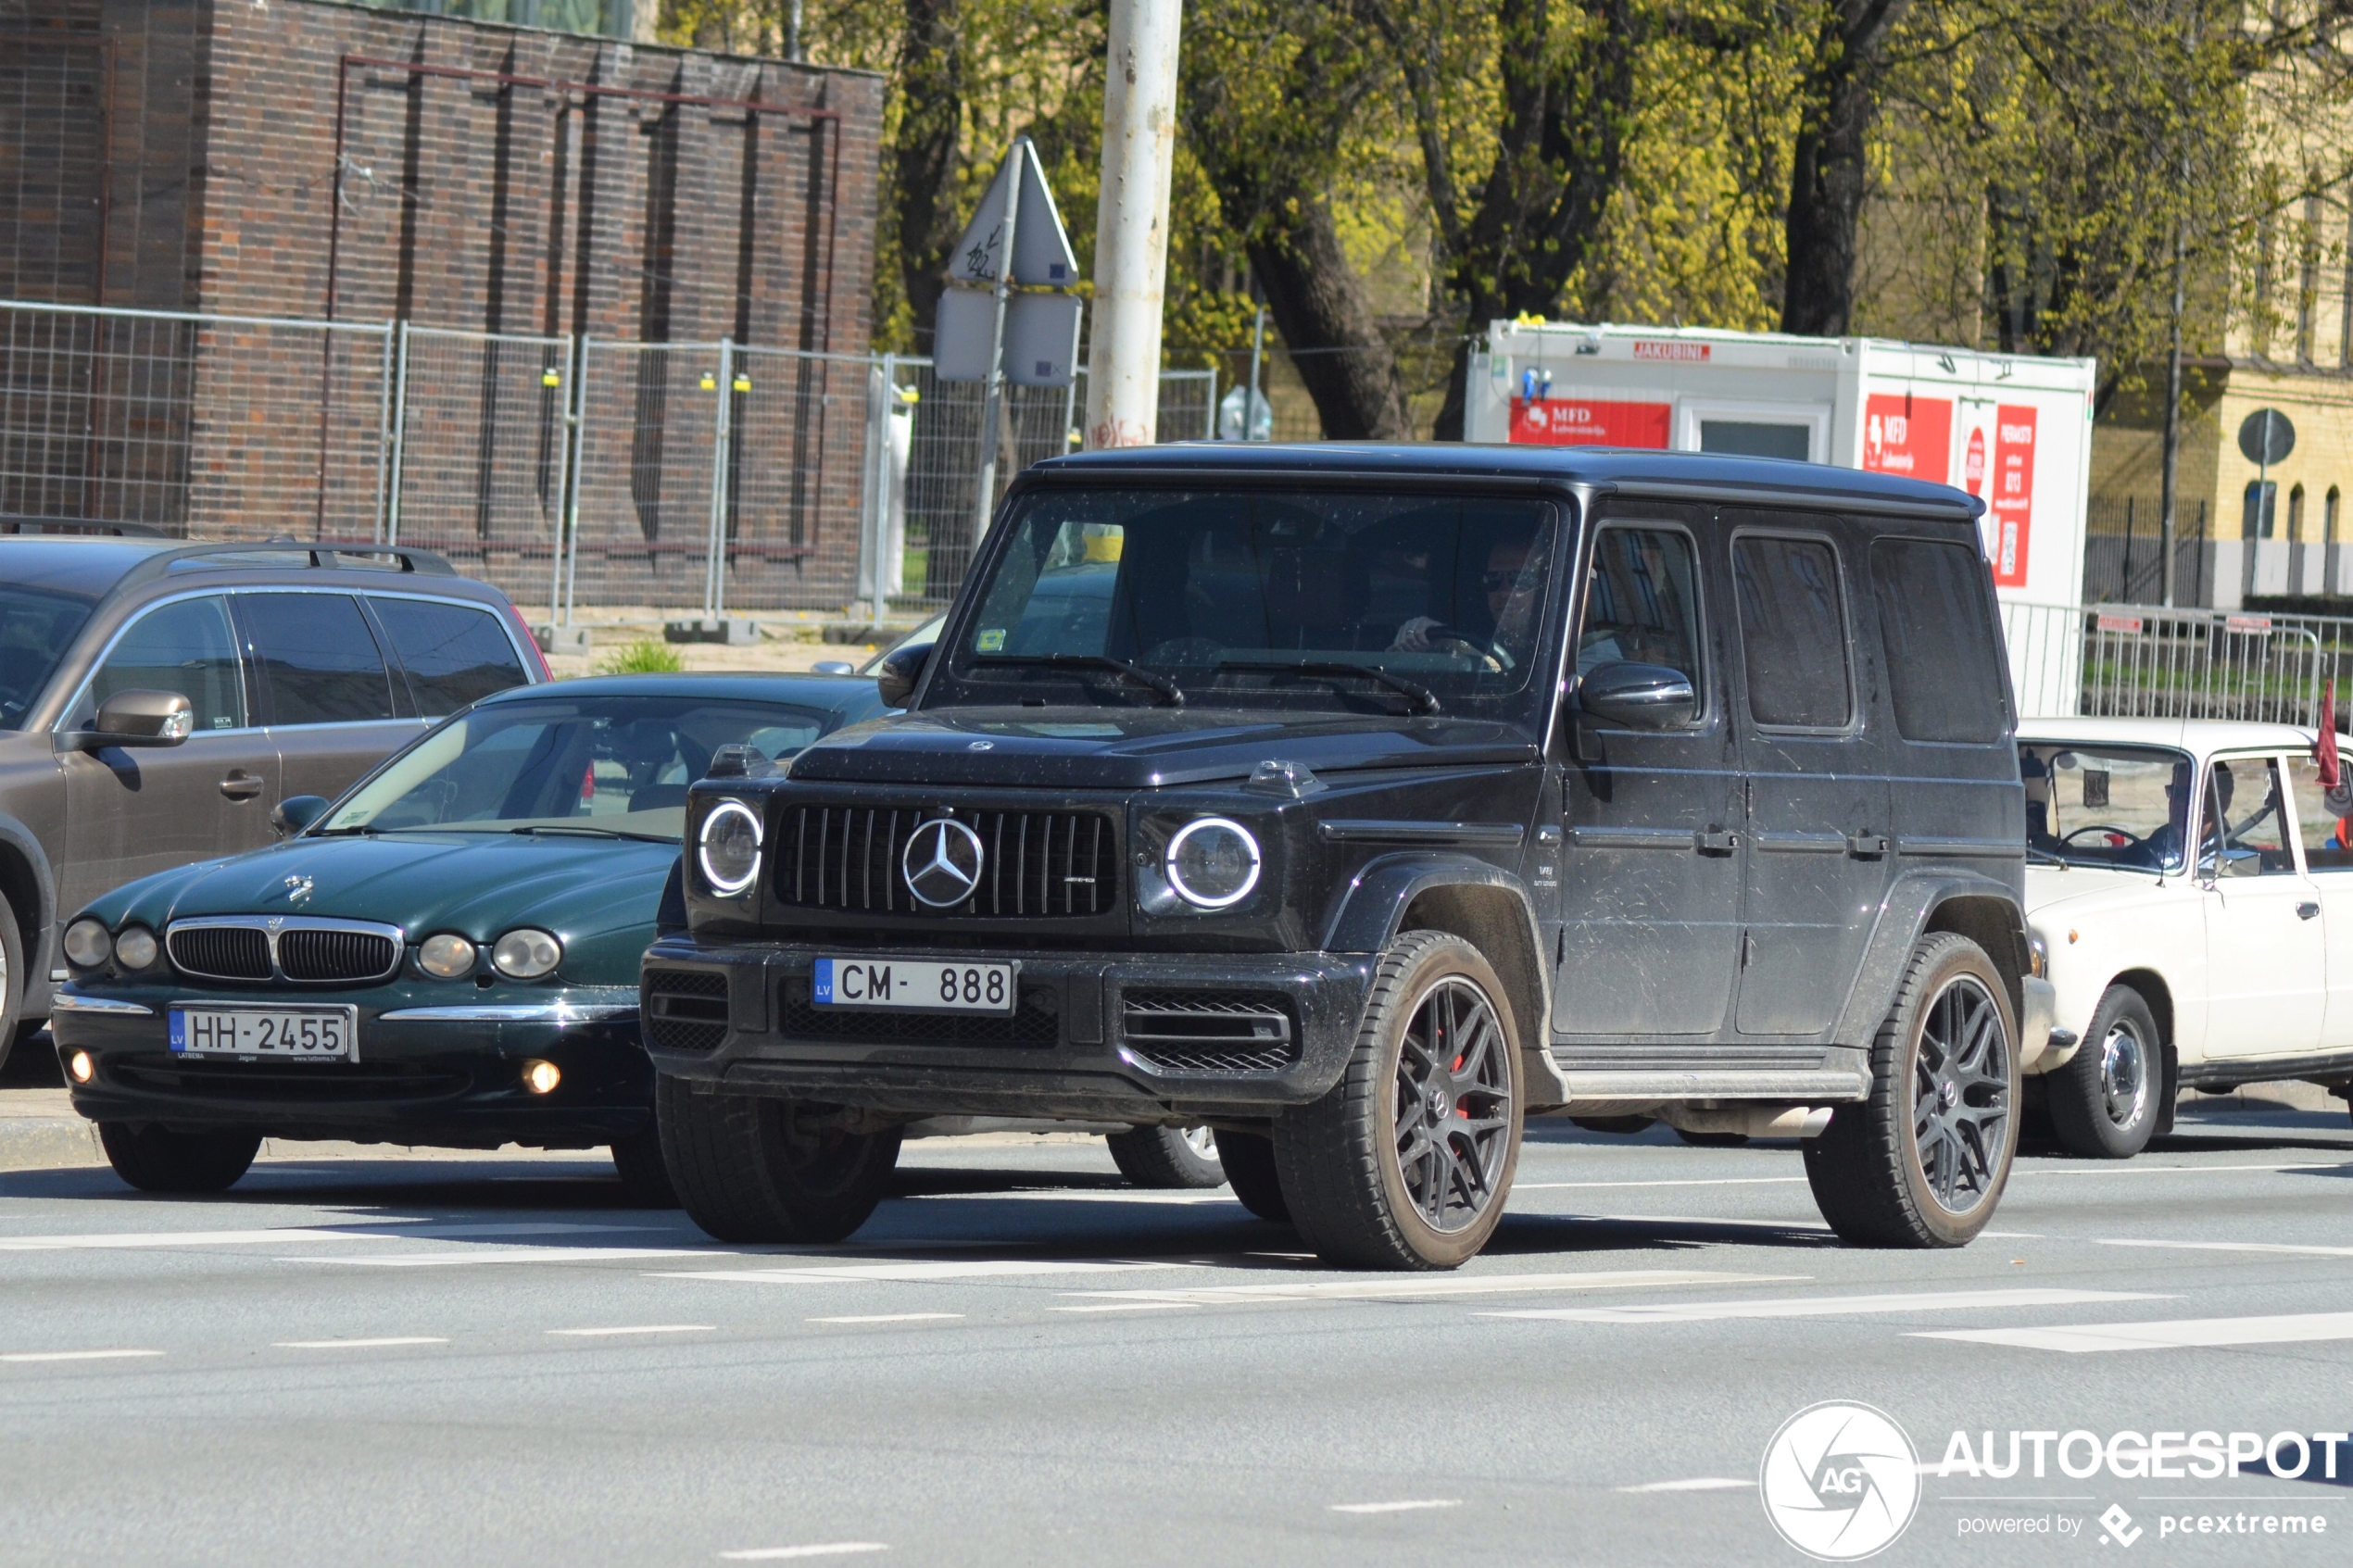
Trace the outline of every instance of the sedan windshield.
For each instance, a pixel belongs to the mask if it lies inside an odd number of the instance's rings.
[[[791,755],[839,723],[839,715],[769,704],[609,696],[497,703],[474,709],[435,729],[389,762],[314,832],[328,834],[409,831],[578,834],[678,840],[688,784],[707,772],[713,754],[724,745],[749,745],[772,759]]]
[[[1307,707],[1395,713],[1489,712],[1529,691],[1541,640],[1553,547],[1553,508],[1521,498],[1401,496],[1336,492],[1050,491],[1035,492],[1004,525],[1011,533],[953,649],[932,701],[1000,704],[1052,699],[1132,706]]]
[[[2194,764],[2187,755],[2166,748],[2074,745],[2037,741],[2020,744],[2020,770],[2026,792],[2028,848],[2034,859],[2161,872],[2178,872],[2183,864],[2194,781]]]

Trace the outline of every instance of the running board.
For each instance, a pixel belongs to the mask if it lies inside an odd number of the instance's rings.
[[[1570,1069],[1564,1073],[1573,1102],[1655,1102],[1698,1100],[1765,1100],[1798,1103],[1833,1103],[1860,1101],[1868,1097],[1870,1085],[1867,1073],[1843,1070],[1780,1071],[1601,1071]]]

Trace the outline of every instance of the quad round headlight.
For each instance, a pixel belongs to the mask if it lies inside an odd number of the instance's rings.
[[[503,935],[493,947],[492,964],[501,973],[510,978],[526,980],[543,977],[554,970],[561,960],[561,947],[557,938],[546,932],[529,928],[519,928]]]
[[[1254,888],[1262,867],[1260,846],[1248,829],[1231,820],[1212,817],[1187,823],[1170,840],[1164,858],[1164,870],[1170,886],[1187,902],[1202,909],[1224,909],[1239,901]]]
[[[476,965],[476,947],[471,941],[455,934],[442,933],[429,937],[420,946],[419,965],[427,974],[443,979],[459,979],[470,974]]]
[[[104,965],[112,955],[113,946],[110,935],[103,922],[94,918],[85,917],[73,922],[65,934],[64,946],[68,958],[74,965],[84,968],[93,968]]]
[[[126,927],[115,942],[116,958],[122,968],[132,971],[145,970],[155,962],[158,955],[158,944],[152,932],[142,926],[133,925]]]
[[[743,802],[730,800],[720,803],[703,821],[699,833],[698,862],[712,891],[723,896],[736,894],[751,884],[759,872],[762,829],[758,815]]]

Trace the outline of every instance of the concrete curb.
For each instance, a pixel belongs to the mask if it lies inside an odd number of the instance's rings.
[[[106,1159],[98,1141],[94,1124],[82,1118],[0,1117],[0,1172],[105,1165]]]

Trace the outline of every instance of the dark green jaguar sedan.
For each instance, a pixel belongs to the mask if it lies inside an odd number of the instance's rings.
[[[510,690],[464,709],[396,754],[337,801],[296,797],[277,809],[284,840],[274,847],[144,877],[94,900],[67,929],[71,982],[58,993],[53,1027],[78,1110],[95,1121],[112,1167],[136,1188],[159,1192],[218,1191],[242,1177],[264,1136],[471,1148],[608,1148],[635,1198],[661,1202],[670,1191],[651,1127],[652,1075],[638,1036],[638,965],[674,884],[687,784],[712,772],[758,772],[837,728],[886,711],[870,679],[837,676],[668,675],[598,678]]]

